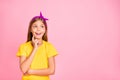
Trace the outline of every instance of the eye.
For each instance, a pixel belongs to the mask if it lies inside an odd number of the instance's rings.
[[[37,26],[33,26],[33,28],[37,28]]]
[[[41,28],[44,28],[44,26],[41,26]]]

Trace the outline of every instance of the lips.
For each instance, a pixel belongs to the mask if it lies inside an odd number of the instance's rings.
[[[40,35],[42,34],[40,33],[34,33],[39,36]]]

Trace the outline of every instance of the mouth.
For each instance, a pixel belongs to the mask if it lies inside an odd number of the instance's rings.
[[[40,33],[34,33],[38,36],[42,34]]]

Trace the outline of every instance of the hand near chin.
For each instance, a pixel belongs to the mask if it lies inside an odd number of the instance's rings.
[[[38,44],[40,42],[36,39],[35,38],[33,35],[32,39],[32,43],[34,48],[38,48]]]

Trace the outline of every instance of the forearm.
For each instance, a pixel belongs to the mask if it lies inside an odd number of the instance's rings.
[[[45,69],[41,69],[37,70],[28,70],[28,74],[33,75],[46,76],[54,74],[55,71],[53,70],[55,69],[49,68]]]
[[[24,75],[29,69],[31,64],[35,54],[36,50],[37,49],[33,49],[33,50],[30,56],[24,60],[21,64],[21,66],[20,66],[23,73]]]

